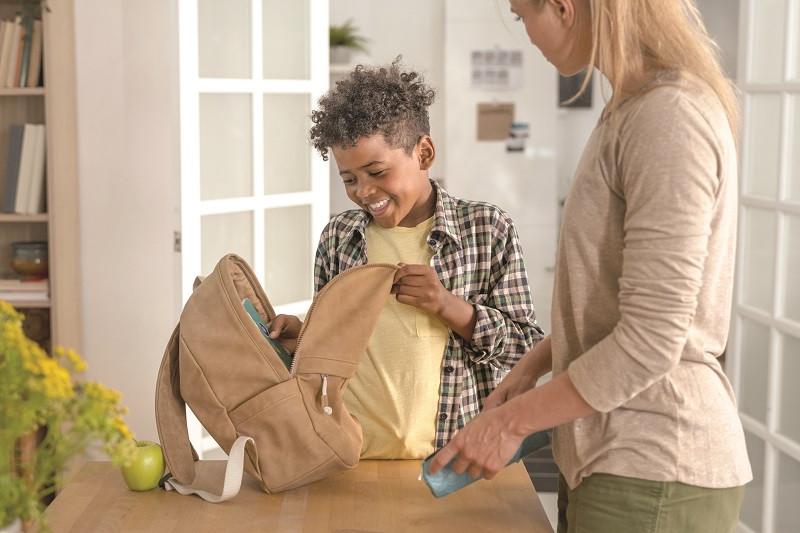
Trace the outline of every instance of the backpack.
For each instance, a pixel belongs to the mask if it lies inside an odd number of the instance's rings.
[[[187,494],[197,494],[208,501],[219,502],[233,497],[239,491],[242,468],[259,481],[266,493],[280,492],[305,485],[357,466],[362,444],[361,427],[341,402],[349,378],[353,376],[390,290],[397,265],[376,264],[353,267],[334,277],[314,298],[301,330],[290,369],[242,304],[247,298],[263,320],[270,322],[276,314],[250,266],[239,255],[224,255],[208,278],[198,278],[165,350],[157,378],[155,401],[156,424],[168,472],[161,486]],[[192,489],[197,455],[188,438],[186,405],[229,457],[221,495]]]

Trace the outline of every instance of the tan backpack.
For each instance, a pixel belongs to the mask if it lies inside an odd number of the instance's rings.
[[[164,487],[186,494],[195,493],[209,501],[224,501],[239,492],[242,468],[259,481],[266,492],[278,492],[301,486],[357,466],[362,444],[361,428],[341,402],[348,379],[354,374],[390,290],[397,266],[388,263],[354,267],[334,277],[314,299],[301,330],[291,369],[286,366],[243,306],[243,299],[249,299],[261,317],[269,323],[276,314],[250,266],[240,257],[231,253],[222,258],[207,279],[195,281],[195,290],[186,303],[165,351],[157,379],[155,400],[157,429],[170,476]],[[192,489],[197,456],[188,438],[185,404],[189,406],[202,425],[229,456],[225,484],[220,495]]]

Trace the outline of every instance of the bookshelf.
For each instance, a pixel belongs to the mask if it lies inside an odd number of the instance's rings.
[[[44,87],[0,88],[0,183],[5,180],[10,125],[27,123],[46,124],[45,194],[47,201],[46,213],[36,214],[0,214],[0,277],[7,278],[15,275],[10,265],[12,252],[11,243],[19,241],[48,241],[50,296],[46,301],[31,302],[7,300],[26,316],[26,325],[39,330],[47,345],[61,345],[81,351],[78,200],[75,116],[75,65],[73,0],[48,1],[50,10],[42,14],[42,67]],[[11,20],[20,8],[17,0],[0,0],[0,18]],[[5,192],[0,189],[0,199]]]

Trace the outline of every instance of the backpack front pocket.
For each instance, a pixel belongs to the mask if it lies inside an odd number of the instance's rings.
[[[310,420],[296,379],[291,379],[265,390],[230,412],[229,415],[238,435],[244,435],[253,437],[257,446],[255,455],[264,485],[270,492],[285,489],[288,485],[317,471],[320,466],[333,462],[341,462],[333,451],[324,443],[315,430]],[[341,464],[341,470],[348,468]],[[315,481],[310,479],[305,482]]]

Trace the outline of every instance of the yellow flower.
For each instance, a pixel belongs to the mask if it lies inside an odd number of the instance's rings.
[[[87,366],[86,362],[73,350],[58,346],[54,350],[56,357],[60,360],[65,357],[75,372],[82,372],[86,370]]]
[[[84,451],[91,442],[99,439],[110,458],[117,464],[125,463],[134,456],[135,442],[122,417],[127,410],[121,403],[121,394],[98,383],[81,381],[78,375],[86,369],[86,363],[74,350],[60,347],[54,348],[54,357],[50,357],[40,346],[25,336],[22,329],[22,315],[6,302],[0,300],[0,525],[8,518],[39,519],[42,515],[42,496],[58,487],[65,466],[73,456]],[[36,431],[39,426],[49,429],[35,449],[28,465],[34,465],[36,473],[33,481],[22,475],[16,459],[19,439]]]
[[[133,439],[133,435],[131,433],[129,429],[120,416],[118,416],[113,419],[112,423],[114,428],[126,439]]]

